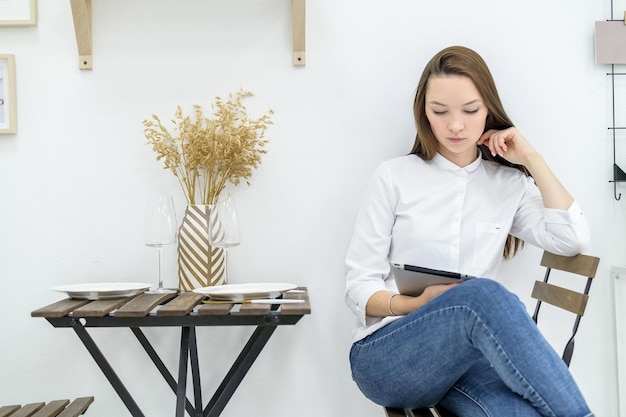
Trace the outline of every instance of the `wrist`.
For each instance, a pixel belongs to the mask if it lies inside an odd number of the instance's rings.
[[[523,166],[532,174],[534,175],[533,172],[539,170],[546,165],[545,161],[540,153],[534,151],[527,154],[524,160]]]
[[[395,297],[399,295],[394,293],[393,295],[392,293],[388,299],[387,308],[388,306],[388,311],[390,316],[396,316],[398,315],[393,308],[392,303]]]

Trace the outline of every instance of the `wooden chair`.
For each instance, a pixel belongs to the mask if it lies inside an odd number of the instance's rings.
[[[596,257],[580,254],[573,257],[566,257],[544,252],[541,262],[542,266],[547,267],[543,282],[537,281],[534,286],[531,296],[537,301],[533,319],[537,323],[542,301],[570,312],[576,315],[571,335],[565,347],[562,357],[568,368],[574,351],[574,341],[581,319],[585,312],[592,281],[596,274],[600,259]],[[558,270],[587,278],[583,293],[548,283],[551,270]]]
[[[574,349],[574,341],[581,319],[584,314],[589,296],[589,292],[592,281],[596,274],[600,259],[596,257],[581,254],[571,257],[557,255],[544,251],[541,264],[546,270],[543,281],[536,281],[532,292],[531,297],[537,300],[533,320],[537,323],[540,310],[542,303],[547,303],[567,311],[576,315],[571,336],[566,344],[562,357],[568,368],[570,363]],[[457,417],[437,404],[435,407],[410,410],[403,410],[391,408],[385,408],[387,417]],[[558,270],[579,276],[586,277],[586,284],[583,292],[573,290],[548,283],[552,270]]]
[[[85,412],[90,405],[94,401],[94,397],[84,397],[75,399],[72,403],[68,400],[60,400],[52,401],[47,404],[42,402],[29,404],[22,406],[18,405],[4,406],[0,406],[0,417],[77,417]]]

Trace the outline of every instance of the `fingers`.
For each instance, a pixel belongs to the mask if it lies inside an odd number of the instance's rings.
[[[426,288],[423,294],[430,300],[436,297],[442,293],[451,289],[456,286],[460,284],[461,283],[455,283],[451,284],[439,284],[430,286]]]
[[[478,141],[478,144],[481,145],[485,143],[485,142],[489,140],[490,136],[498,131],[494,129],[490,129],[482,134]]]
[[[504,153],[508,151],[508,146],[507,148],[506,142],[508,139],[512,139],[512,136],[503,134],[503,131],[495,134],[490,137],[490,148],[492,155],[496,154],[503,157]]]
[[[507,141],[511,141],[515,139],[515,133],[511,128],[503,130],[490,130],[484,133],[479,140],[478,145],[483,144],[487,146],[491,152],[492,156],[498,155],[502,157],[508,150]]]

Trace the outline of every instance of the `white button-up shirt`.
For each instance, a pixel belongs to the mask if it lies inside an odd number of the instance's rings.
[[[346,258],[347,277],[346,302],[357,318],[353,340],[359,340],[398,317],[367,317],[365,311],[367,302],[374,293],[381,290],[398,291],[390,271],[390,262],[458,272],[474,276],[496,278],[502,259],[504,245],[508,235],[512,234],[528,243],[557,254],[574,255],[586,250],[590,243],[589,225],[575,201],[567,211],[545,208],[539,191],[532,178],[515,169],[479,158],[462,169],[438,154],[430,161],[425,161],[413,154],[392,159],[380,164],[366,189]]]

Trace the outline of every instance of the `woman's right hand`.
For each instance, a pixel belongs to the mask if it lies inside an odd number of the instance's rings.
[[[394,298],[400,298],[397,303],[399,311],[396,311],[395,302],[391,309],[398,315],[405,315],[423,306],[433,299],[445,292],[460,284],[459,282],[454,284],[444,284],[434,285],[427,287],[422,294],[416,297],[404,296]]]
[[[397,294],[394,294],[388,291],[379,291],[372,295],[368,301],[366,308],[366,315],[373,317],[384,317],[394,315],[406,315],[421,307],[434,298],[460,284],[447,284],[435,285],[427,287],[422,294],[417,297]]]
[[[427,287],[424,291],[419,297],[424,297],[425,301],[424,304],[429,301],[443,293],[460,284],[461,283],[456,283],[452,284],[444,284],[434,285]]]

